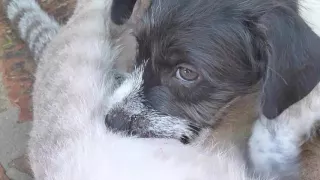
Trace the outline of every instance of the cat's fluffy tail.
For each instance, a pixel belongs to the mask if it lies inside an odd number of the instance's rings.
[[[47,13],[42,10],[39,5],[35,0],[4,0],[4,4],[6,11],[6,15],[10,22],[13,29],[16,30],[20,37],[26,44],[30,50],[36,61],[41,57],[42,53],[46,46],[57,33],[59,28],[57,21],[47,15]]]

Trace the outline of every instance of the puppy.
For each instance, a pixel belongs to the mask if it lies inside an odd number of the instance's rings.
[[[233,103],[235,98],[257,89],[259,93],[259,118],[254,127],[252,136],[249,141],[248,160],[255,171],[264,174],[274,173],[285,179],[297,178],[299,170],[298,159],[300,148],[300,143],[305,141],[304,136],[310,136],[318,116],[315,110],[318,106],[318,89],[320,66],[320,39],[300,15],[302,3],[309,3],[305,1],[247,1],[239,0],[215,1],[203,0],[197,1],[177,0],[165,2],[156,0],[151,3],[150,8],[135,31],[138,44],[137,59],[137,65],[145,67],[136,77],[135,83],[128,83],[126,87],[133,91],[124,90],[120,88],[106,119],[107,126],[117,131],[125,132],[142,137],[166,137],[180,139],[183,143],[187,143],[198,134],[202,127],[211,127],[215,125],[223,114],[225,107]],[[115,4],[113,11],[118,10]],[[298,128],[304,124],[305,128]],[[125,120],[119,123],[119,119]]]
[[[185,0],[162,1],[154,0],[135,32],[138,45],[137,58],[137,65],[144,64],[146,67],[139,86],[139,97],[131,97],[134,99],[141,98],[141,105],[130,104],[131,100],[126,106],[122,104],[111,110],[110,114],[106,119],[107,124],[116,129],[121,125],[120,130],[138,134],[143,137],[148,136],[178,138],[187,143],[202,127],[213,127],[223,114],[225,107],[233,103],[236,97],[256,90],[260,92],[260,102],[261,115],[269,119],[274,119],[286,109],[306,96],[319,83],[320,54],[318,50],[320,39],[312,30],[299,14],[299,6],[298,1],[294,1],[226,0],[201,0],[196,2]],[[157,114],[166,120],[153,121],[138,116],[148,109],[152,110],[152,114]],[[118,119],[118,116],[127,116],[131,120],[115,124],[113,118]],[[114,3],[113,12],[120,12],[119,8]],[[133,107],[143,107],[141,111]]]

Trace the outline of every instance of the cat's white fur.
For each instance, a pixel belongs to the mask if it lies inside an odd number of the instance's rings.
[[[107,102],[112,95],[114,80],[111,68],[114,60],[116,60],[120,52],[116,37],[110,29],[116,27],[108,20],[111,0],[78,0],[75,12],[67,24],[59,30],[55,36],[45,37],[52,40],[47,46],[39,60],[33,94],[34,114],[34,122],[29,145],[29,156],[32,168],[36,180],[148,180],[194,180],[247,180],[251,179],[246,175],[243,158],[232,149],[220,149],[213,138],[209,142],[206,137],[210,132],[205,130],[194,144],[185,146],[174,140],[154,139],[140,139],[116,134],[105,128],[104,121],[104,116],[109,105]],[[253,162],[263,174],[269,167],[262,169],[264,161],[257,161],[260,147],[270,148],[272,144],[269,138],[267,144],[257,143],[270,135],[269,127],[277,127],[278,132],[293,135],[286,138],[280,135],[281,141],[286,142],[299,139],[301,135],[309,132],[319,114],[312,110],[320,108],[319,98],[319,84],[312,93],[292,108],[307,103],[313,98],[313,108],[303,112],[313,111],[314,116],[304,120],[309,123],[303,124],[297,119],[287,119],[293,112],[290,108],[281,115],[278,121],[272,121],[270,126],[265,126],[264,121],[257,121],[251,141],[254,145],[251,151],[257,150],[258,153],[252,153]],[[8,14],[14,16],[19,10],[21,4],[26,4],[37,13],[41,11],[33,0],[10,0],[15,4],[8,7]],[[126,84],[128,90],[132,89],[137,80],[132,76]],[[298,148],[298,141],[293,141],[293,145],[289,143],[285,148],[291,147]],[[301,113],[298,117],[303,119],[310,115]],[[298,128],[305,125],[306,129]]]

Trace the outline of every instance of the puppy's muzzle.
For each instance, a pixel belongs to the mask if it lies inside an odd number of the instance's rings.
[[[106,126],[114,131],[119,132],[125,132],[129,134],[130,134],[134,133],[132,129],[132,121],[134,118],[134,116],[130,116],[129,114],[124,111],[118,110],[114,110],[107,114],[105,118],[105,122]]]

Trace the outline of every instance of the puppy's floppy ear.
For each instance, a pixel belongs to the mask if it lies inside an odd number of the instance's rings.
[[[260,22],[264,27],[265,39],[268,45],[268,49],[265,57],[267,61],[267,65],[265,68],[265,73],[262,98],[262,113],[269,119],[273,119],[282,113],[287,108],[303,98],[312,91],[315,86],[320,82],[320,39],[297,13],[297,12],[290,8],[281,6],[273,9],[261,17]]]
[[[137,0],[113,0],[112,6],[111,9],[111,19],[115,24],[120,25],[124,24],[131,16],[134,8],[135,3],[136,5]]]

